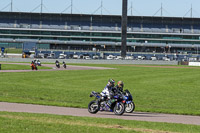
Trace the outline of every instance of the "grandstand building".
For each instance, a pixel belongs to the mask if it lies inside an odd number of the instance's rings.
[[[11,46],[17,46],[21,47],[24,42],[37,42],[37,49],[70,50],[83,50],[91,51],[95,49],[99,52],[104,51],[120,52],[121,48],[121,16],[115,15],[100,15],[78,14],[35,13],[15,12],[0,12],[0,46],[8,47]],[[165,17],[137,16],[128,16],[127,35],[127,52],[143,52],[166,53],[175,53],[186,52],[196,54],[198,53],[200,44],[200,18]]]

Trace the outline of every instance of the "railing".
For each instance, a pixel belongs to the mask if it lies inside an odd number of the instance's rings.
[[[48,25],[42,24],[44,25],[36,24],[30,24],[32,25],[26,24],[22,25],[13,23],[0,23],[0,28],[17,28],[34,29],[50,29],[67,30],[72,30],[79,31],[83,30],[90,31],[121,31],[121,27],[113,26],[87,26],[63,25]],[[160,28],[144,27],[146,28],[140,27],[127,27],[127,31],[130,32],[147,32],[164,33],[173,33],[190,34],[200,34],[200,29],[194,29],[196,28],[190,29],[186,28],[181,29],[173,28],[163,28],[165,27]]]
[[[53,51],[62,52],[72,52],[79,53],[77,52],[92,53],[97,53],[95,52],[102,53],[114,53],[112,54],[116,53],[120,54],[120,51],[108,51],[104,50],[103,52],[103,50],[99,51],[87,50],[79,50],[65,49],[61,50],[55,49],[38,49],[38,51],[50,51],[55,52]],[[168,56],[169,55],[174,55],[172,56],[177,55],[181,56],[180,55],[186,56],[185,55],[197,56],[200,55],[200,54],[194,54],[178,53],[168,53],[152,52],[127,52],[127,54],[136,55],[164,55]]]

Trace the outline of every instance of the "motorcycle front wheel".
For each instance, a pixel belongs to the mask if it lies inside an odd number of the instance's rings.
[[[98,112],[100,108],[99,103],[96,101],[91,101],[88,105],[88,112],[94,114]]]
[[[117,115],[122,115],[124,113],[125,109],[125,105],[124,104],[120,102],[121,103],[116,103],[115,107],[114,108],[114,113]]]
[[[134,102],[131,101],[130,103],[126,104],[125,105],[125,112],[127,113],[131,113],[135,110],[135,106]]]

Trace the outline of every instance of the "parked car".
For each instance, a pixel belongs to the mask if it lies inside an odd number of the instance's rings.
[[[63,54],[60,54],[59,57],[59,59],[65,59],[67,55]]]
[[[73,59],[78,59],[79,56],[77,55],[73,55]]]
[[[107,55],[107,60],[113,60],[115,57],[116,56],[110,55],[108,57]]]
[[[143,56],[139,56],[138,55],[137,60],[144,60],[146,58]]]
[[[126,56],[125,59],[128,60],[133,60],[133,56]]]
[[[55,58],[55,54],[53,53],[50,54],[46,57],[49,59],[54,59]]]
[[[90,56],[84,56],[84,59],[89,60],[91,59]]]
[[[95,59],[99,59],[99,56],[97,55],[95,55],[91,58]]]
[[[118,60],[123,59],[121,56],[118,56],[114,59]]]
[[[154,61],[158,59],[154,56],[152,56],[151,59],[152,60]]]
[[[166,57],[163,57],[163,61],[170,61],[170,59]]]

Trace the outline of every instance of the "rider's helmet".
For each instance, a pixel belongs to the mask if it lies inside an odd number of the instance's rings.
[[[124,86],[124,85],[123,81],[118,81],[117,85],[119,85],[117,86],[123,88]]]
[[[109,86],[114,87],[115,81],[114,79],[109,79],[108,82]]]
[[[122,92],[123,92],[123,89],[124,85],[123,81],[118,81],[117,85],[117,89]]]

